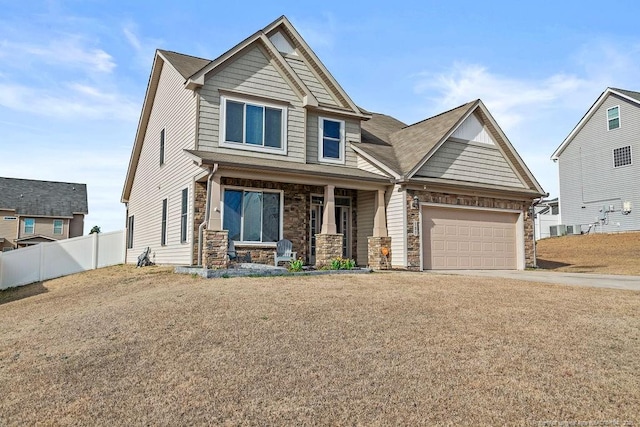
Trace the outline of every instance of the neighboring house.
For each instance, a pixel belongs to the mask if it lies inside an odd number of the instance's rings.
[[[562,224],[569,226],[579,226],[583,232],[591,231],[614,232],[640,230],[640,216],[637,211],[640,206],[640,191],[637,186],[640,175],[640,162],[634,161],[634,157],[640,152],[640,93],[621,89],[607,88],[600,96],[550,158],[559,164],[560,212]]]
[[[537,204],[535,206],[535,239],[538,240],[554,236],[558,236],[559,234],[557,226],[560,225],[559,205],[558,198],[553,198],[555,199],[542,200]],[[551,227],[557,227],[554,229]],[[551,232],[555,230],[555,233]]]
[[[84,217],[88,213],[86,184],[82,184],[7,178],[0,178],[0,247],[4,251],[49,241],[65,239],[83,235]]]
[[[281,17],[214,60],[208,60],[162,50],[156,52],[122,195],[127,207],[127,262],[132,262],[149,246],[155,263],[226,266],[228,238],[234,241],[237,252],[249,251],[254,262],[272,263],[276,241],[284,238],[292,240],[295,252],[307,263],[321,265],[338,256],[353,258],[358,264],[381,268],[438,269],[457,268],[522,268],[533,263],[533,223],[530,213],[531,202],[545,194],[482,102],[477,100],[410,126],[388,116],[369,112],[355,104],[285,17]]]

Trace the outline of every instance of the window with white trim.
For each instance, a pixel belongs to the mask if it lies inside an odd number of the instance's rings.
[[[249,101],[221,96],[221,145],[238,148],[261,151],[270,151],[281,152],[285,151],[286,131],[286,107],[278,105]]]
[[[62,235],[63,233],[63,220],[53,220],[53,234],[56,235]]]
[[[188,189],[186,188],[182,190],[181,197],[182,195],[181,202],[181,222],[180,243],[186,243],[188,234],[187,232],[188,216]]]
[[[133,215],[128,217],[127,222],[127,248],[129,249],[133,248],[134,225],[134,217]]]
[[[33,218],[26,218],[24,221],[24,234],[34,234],[35,230],[35,219]]]
[[[168,200],[166,198],[162,200],[162,206],[161,229],[161,246],[165,246],[167,243],[167,205]]]
[[[612,130],[616,129],[620,127],[620,115],[619,106],[613,106],[615,107],[608,108],[607,111],[608,130]]]
[[[626,147],[617,148],[613,150],[614,167],[618,167],[630,165],[632,164],[632,159],[631,146],[624,146]]]
[[[319,117],[319,139],[318,143],[319,147],[318,153],[320,162],[327,162],[344,164],[345,160],[345,125],[344,121]]]
[[[165,129],[162,129],[160,135],[160,166],[162,166],[165,162]]]
[[[244,189],[225,189],[223,197],[223,229],[228,230],[229,239],[240,242],[276,242],[282,238],[282,192],[274,192]]]

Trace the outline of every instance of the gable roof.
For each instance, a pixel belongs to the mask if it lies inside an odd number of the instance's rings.
[[[384,169],[389,168],[392,175],[400,177],[401,173],[401,168],[397,158],[395,150],[390,141],[390,135],[408,126],[406,124],[388,115],[377,113],[371,113],[371,119],[367,121],[363,121],[361,125],[361,142],[351,144],[352,148],[362,156],[373,163]]]
[[[559,157],[566,148],[584,126],[591,118],[604,102],[610,94],[614,94],[636,105],[640,106],[640,92],[608,87],[597,99],[570,133],[563,141],[554,152],[551,157],[551,160],[557,161]]]
[[[170,51],[158,49],[157,52],[168,62],[186,79],[187,79],[201,69],[210,63],[212,61],[201,58]]]
[[[75,214],[88,214],[87,193],[86,184],[43,181],[0,177],[0,209],[14,210],[17,215],[47,216],[54,217],[71,217]]]

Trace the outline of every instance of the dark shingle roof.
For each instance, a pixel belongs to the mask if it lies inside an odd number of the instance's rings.
[[[88,214],[87,193],[86,184],[43,181],[0,177],[0,209],[16,210],[16,214],[23,215],[65,217],[72,217],[74,213]]]
[[[371,113],[371,120],[363,121],[361,125],[361,142],[355,145],[359,148],[387,166],[397,173],[401,173],[400,167],[393,147],[390,142],[390,135],[406,127],[406,124],[390,116],[377,113]]]
[[[610,88],[613,90],[617,92],[619,92],[640,102],[640,92],[631,91],[617,88]]]
[[[184,78],[187,79],[210,63],[210,60],[192,56],[170,51],[162,50],[157,50],[169,61]]]

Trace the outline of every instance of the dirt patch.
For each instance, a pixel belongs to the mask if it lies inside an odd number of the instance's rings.
[[[640,292],[554,286],[499,279],[400,273],[340,276],[204,279],[174,274],[160,266],[137,269],[125,266],[99,270],[43,283],[48,292],[3,304],[0,313],[0,425],[128,424],[190,425],[194,424],[257,425],[323,424],[376,425],[541,425],[547,421],[617,420],[638,423],[640,411]]]
[[[640,256],[640,233],[620,233],[618,234],[598,234],[567,236],[543,239],[537,242],[537,263],[540,268],[568,272],[611,274],[634,275],[640,275],[640,264],[638,260]]]

